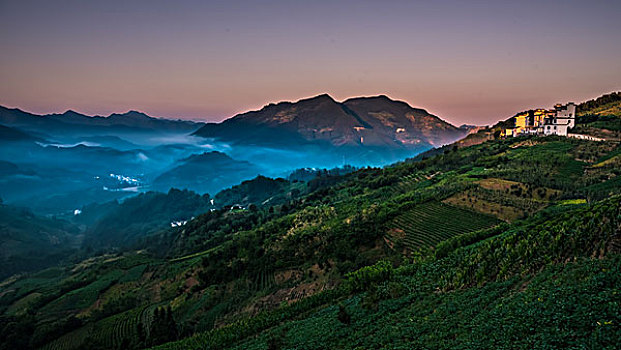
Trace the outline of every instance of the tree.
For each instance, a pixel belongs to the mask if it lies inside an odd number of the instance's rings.
[[[342,304],[339,304],[339,310],[337,315],[337,319],[342,323],[348,325],[349,325],[351,321],[351,317],[345,308]]]
[[[30,338],[34,331],[34,327],[35,321],[33,315],[28,315],[24,317],[4,317],[0,318],[0,333],[3,339],[0,343],[0,350],[19,349],[31,349]]]
[[[165,308],[157,308],[155,311],[149,334],[149,339],[148,343],[153,346],[176,340],[178,337],[178,329],[173,317],[172,311],[169,306]]]
[[[280,331],[273,334],[268,338],[267,342],[267,346],[268,350],[278,350],[282,349],[285,344],[286,332],[285,328]]]
[[[147,338],[145,333],[144,326],[142,322],[139,322],[137,325],[137,335],[138,345],[137,343],[138,348],[142,348],[145,347],[146,343],[146,338]]]

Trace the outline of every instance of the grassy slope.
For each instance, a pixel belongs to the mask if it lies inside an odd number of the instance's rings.
[[[577,116],[591,115],[612,116],[621,116],[621,92],[614,92],[609,94],[601,96],[597,98],[583,103],[578,106]]]
[[[619,102],[613,102],[606,104],[590,110],[582,112],[584,114],[588,114],[588,113],[600,115],[610,115],[621,116],[621,103]]]
[[[227,347],[242,349],[264,349],[269,344],[280,343],[281,348],[322,349],[329,343],[331,348],[350,349],[386,348],[397,349],[425,348],[432,349],[459,348],[564,348],[579,347],[613,349],[621,336],[618,287],[621,280],[621,197],[616,197],[598,204],[568,211],[557,217],[544,216],[511,228],[497,236],[457,250],[443,259],[430,258],[392,270],[386,277],[366,285],[364,290],[351,294],[351,284],[345,283],[339,293],[333,292],[326,296],[327,302],[300,308],[301,313],[283,313],[278,317],[264,317],[262,323],[252,320],[164,346],[159,349],[215,349]],[[350,323],[339,321],[337,303],[343,305],[350,318]],[[222,336],[226,331],[233,336]]]
[[[601,251],[591,250],[593,242],[598,242],[597,237],[583,237],[584,232],[608,234],[619,231],[618,221],[611,226],[599,226],[605,228],[602,232],[595,229],[600,223],[611,223],[607,220],[618,220],[618,211],[619,201],[615,200],[604,205],[611,210],[598,217],[593,208],[588,208],[566,214],[563,218],[555,222],[551,229],[547,227],[550,217],[545,217],[537,222],[536,218],[520,221],[511,230],[503,230],[503,239],[492,240],[493,249],[488,245],[479,246],[471,255],[457,259],[468,264],[444,265],[442,269],[432,268],[417,274],[414,283],[415,287],[420,287],[418,277],[435,276],[432,282],[423,286],[430,289],[426,298],[430,304],[437,298],[437,288],[451,290],[458,289],[477,284],[485,285],[498,283],[502,281],[499,277],[513,279],[513,287],[520,289],[522,285],[528,285],[533,273],[550,264],[579,256],[602,255]],[[580,188],[594,181],[604,185],[609,181],[599,182],[585,174],[584,169],[589,162],[577,164],[575,158],[585,151],[582,142],[570,140],[537,139],[520,147],[522,140],[511,140],[509,149],[499,149],[492,156],[476,157],[475,166],[479,163],[488,167],[485,173],[521,181],[536,188],[546,186],[557,191],[570,191],[574,188]],[[281,324],[282,315],[279,316],[273,316],[274,323],[267,322],[271,317],[267,316],[211,332],[170,347],[171,348],[191,346],[205,347],[209,344],[215,347],[235,345],[238,336],[260,334],[258,339],[249,342],[258,341],[260,346],[266,346],[260,341],[273,342],[277,339],[284,339],[285,347],[314,348],[304,342],[313,340],[318,344],[323,344],[327,338],[347,349],[356,343],[364,332],[372,334],[366,343],[362,343],[362,348],[373,348],[378,345],[372,342],[378,335],[370,331],[371,324],[384,327],[377,332],[395,332],[404,339],[402,346],[409,348],[407,344],[418,336],[406,336],[394,330],[389,321],[386,325],[374,323],[375,314],[366,318],[359,333],[347,338],[340,333],[321,332],[313,330],[311,326],[295,328],[300,333],[291,340],[287,328],[296,326],[297,322]],[[320,305],[317,313],[322,315],[332,308],[331,319],[321,318],[317,324],[324,325],[334,325],[334,304],[342,295],[335,292],[336,296],[327,303],[315,302]],[[309,300],[310,310],[301,306],[296,312],[280,311],[296,317],[301,314],[314,318],[313,311],[319,306]],[[475,294],[482,293],[481,298],[497,299],[497,295],[487,295],[474,287],[465,298],[459,297],[454,303],[464,303]],[[586,342],[583,324],[576,324],[574,328],[568,327],[567,332],[583,332],[577,342]],[[436,339],[419,345],[423,347],[451,347]],[[600,295],[584,293],[583,297],[596,305]],[[485,332],[498,325],[491,323],[479,332],[479,336],[489,341]],[[601,315],[603,322],[610,322],[611,309],[605,309]],[[572,250],[580,246],[587,251],[572,251],[558,242],[571,243]],[[560,205],[549,210],[553,213],[571,208]],[[452,156],[445,156],[436,162],[436,167],[441,168],[445,159]],[[578,222],[572,225],[571,219],[577,216],[585,222]],[[578,317],[588,321],[586,313],[591,310],[583,311]],[[509,298],[509,302],[518,303],[522,296],[516,294],[516,300]],[[465,172],[466,173],[481,175],[481,171],[476,169]],[[264,333],[261,329],[269,329],[278,324],[278,329]],[[438,324],[427,325],[427,332],[438,327]],[[481,272],[490,267],[493,272],[491,276]],[[433,314],[434,310],[423,306],[424,311],[429,314]],[[519,239],[524,233],[531,233],[535,235]],[[467,158],[468,154],[453,155],[458,158]],[[410,285],[406,284],[405,290],[417,290]],[[613,253],[613,266],[617,265],[618,260]],[[561,286],[569,288],[576,280]],[[606,150],[590,150],[590,152],[601,152],[605,154]],[[566,317],[562,313],[567,311],[560,310],[558,317]],[[614,296],[604,294],[604,298],[614,299]],[[532,326],[538,324],[531,321],[524,324]],[[514,338],[498,337],[508,342]],[[242,347],[252,347],[252,344],[243,343]],[[492,260],[498,257],[508,257],[504,260]],[[518,164],[526,165],[523,170],[516,166]],[[236,336],[227,338],[227,331]],[[541,337],[544,333],[530,331]],[[463,342],[466,332],[458,340]],[[577,269],[584,268],[579,261]],[[435,261],[443,264],[447,259]],[[467,330],[473,325],[463,325]],[[550,196],[545,190],[543,197]],[[609,273],[605,278],[614,278]],[[479,153],[476,148],[470,152]],[[351,334],[351,328],[344,331]],[[618,187],[612,192],[619,193]],[[551,246],[543,246],[547,241]],[[614,279],[606,282],[614,284]],[[592,144],[594,148],[603,147]],[[478,270],[473,266],[482,266]],[[525,310],[533,313],[537,310]],[[517,330],[521,324],[515,324]],[[544,338],[544,342],[553,341]],[[460,321],[460,316],[453,321]],[[530,261],[536,262],[533,267]],[[555,174],[552,178],[547,174]],[[516,312],[515,318],[521,314]],[[549,286],[543,285],[543,290]],[[556,317],[552,312],[550,317]],[[553,327],[548,332],[554,332]],[[607,237],[608,242],[613,238]],[[419,268],[414,264],[413,269]],[[575,307],[570,304],[569,309]],[[444,282],[437,283],[438,279]],[[553,236],[550,232],[558,234]],[[450,182],[455,182],[455,177]]]

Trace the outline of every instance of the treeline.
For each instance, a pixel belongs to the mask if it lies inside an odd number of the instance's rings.
[[[345,165],[341,167],[337,167],[330,169],[303,168],[297,169],[288,176],[288,180],[293,182],[298,181],[302,181],[307,182],[314,179],[318,177],[337,176],[345,175],[352,172],[356,171],[358,169],[356,167],[349,165]]]
[[[286,191],[290,185],[290,182],[281,178],[273,179],[259,175],[255,179],[244,181],[240,184],[219,192],[214,198],[215,204],[219,207],[236,204],[240,205],[259,204],[272,197],[282,195],[281,197],[286,197]]]
[[[589,111],[608,104],[615,102],[621,102],[621,92],[612,92],[614,93],[607,94],[599,97],[595,99],[589,100],[578,105],[577,110],[578,113],[585,113]]]

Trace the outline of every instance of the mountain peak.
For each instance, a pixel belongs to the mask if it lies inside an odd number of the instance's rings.
[[[317,99],[326,99],[335,100],[327,93],[322,93],[324,94],[320,94],[315,97]]]
[[[124,114],[129,115],[135,115],[137,114],[142,115],[146,115],[145,113],[135,110],[130,110]]]
[[[153,118],[144,113],[139,111],[134,110],[130,110],[130,111],[121,114],[115,113],[112,114],[108,117],[123,117],[136,118],[151,119]]]
[[[217,151],[209,151],[211,152],[206,152],[195,154],[193,154],[183,159],[182,158],[182,162],[192,162],[210,160],[208,161],[223,160],[233,160],[231,157],[224,153]]]
[[[355,98],[353,99],[362,99],[377,100],[381,100],[396,101],[384,94],[379,94],[381,95],[367,96],[363,96]]]
[[[67,117],[74,116],[78,116],[82,117],[85,116],[85,115],[70,109],[68,109],[68,110],[61,114],[61,116]]]
[[[381,95],[353,97],[346,100],[342,103],[346,104],[350,102],[365,101],[371,102],[375,101],[380,102],[391,102],[396,103],[407,104],[406,102],[395,100],[384,94],[381,94]]]
[[[326,101],[338,103],[329,95],[330,94],[325,93],[312,97],[308,98],[299,100],[298,102],[311,101],[316,101],[321,102]]]

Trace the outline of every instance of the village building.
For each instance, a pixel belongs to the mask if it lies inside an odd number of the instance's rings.
[[[506,129],[500,134],[505,137],[526,135],[530,134],[567,136],[569,130],[575,126],[575,118],[576,106],[572,101],[566,105],[557,104],[554,109],[550,110],[540,109],[533,110],[515,115],[514,127]]]
[[[544,123],[544,127],[543,131],[545,135],[556,135],[567,136],[569,130],[575,126],[575,116],[576,106],[574,103],[570,103],[564,106],[559,104],[555,105],[554,116],[547,117],[546,123]]]

